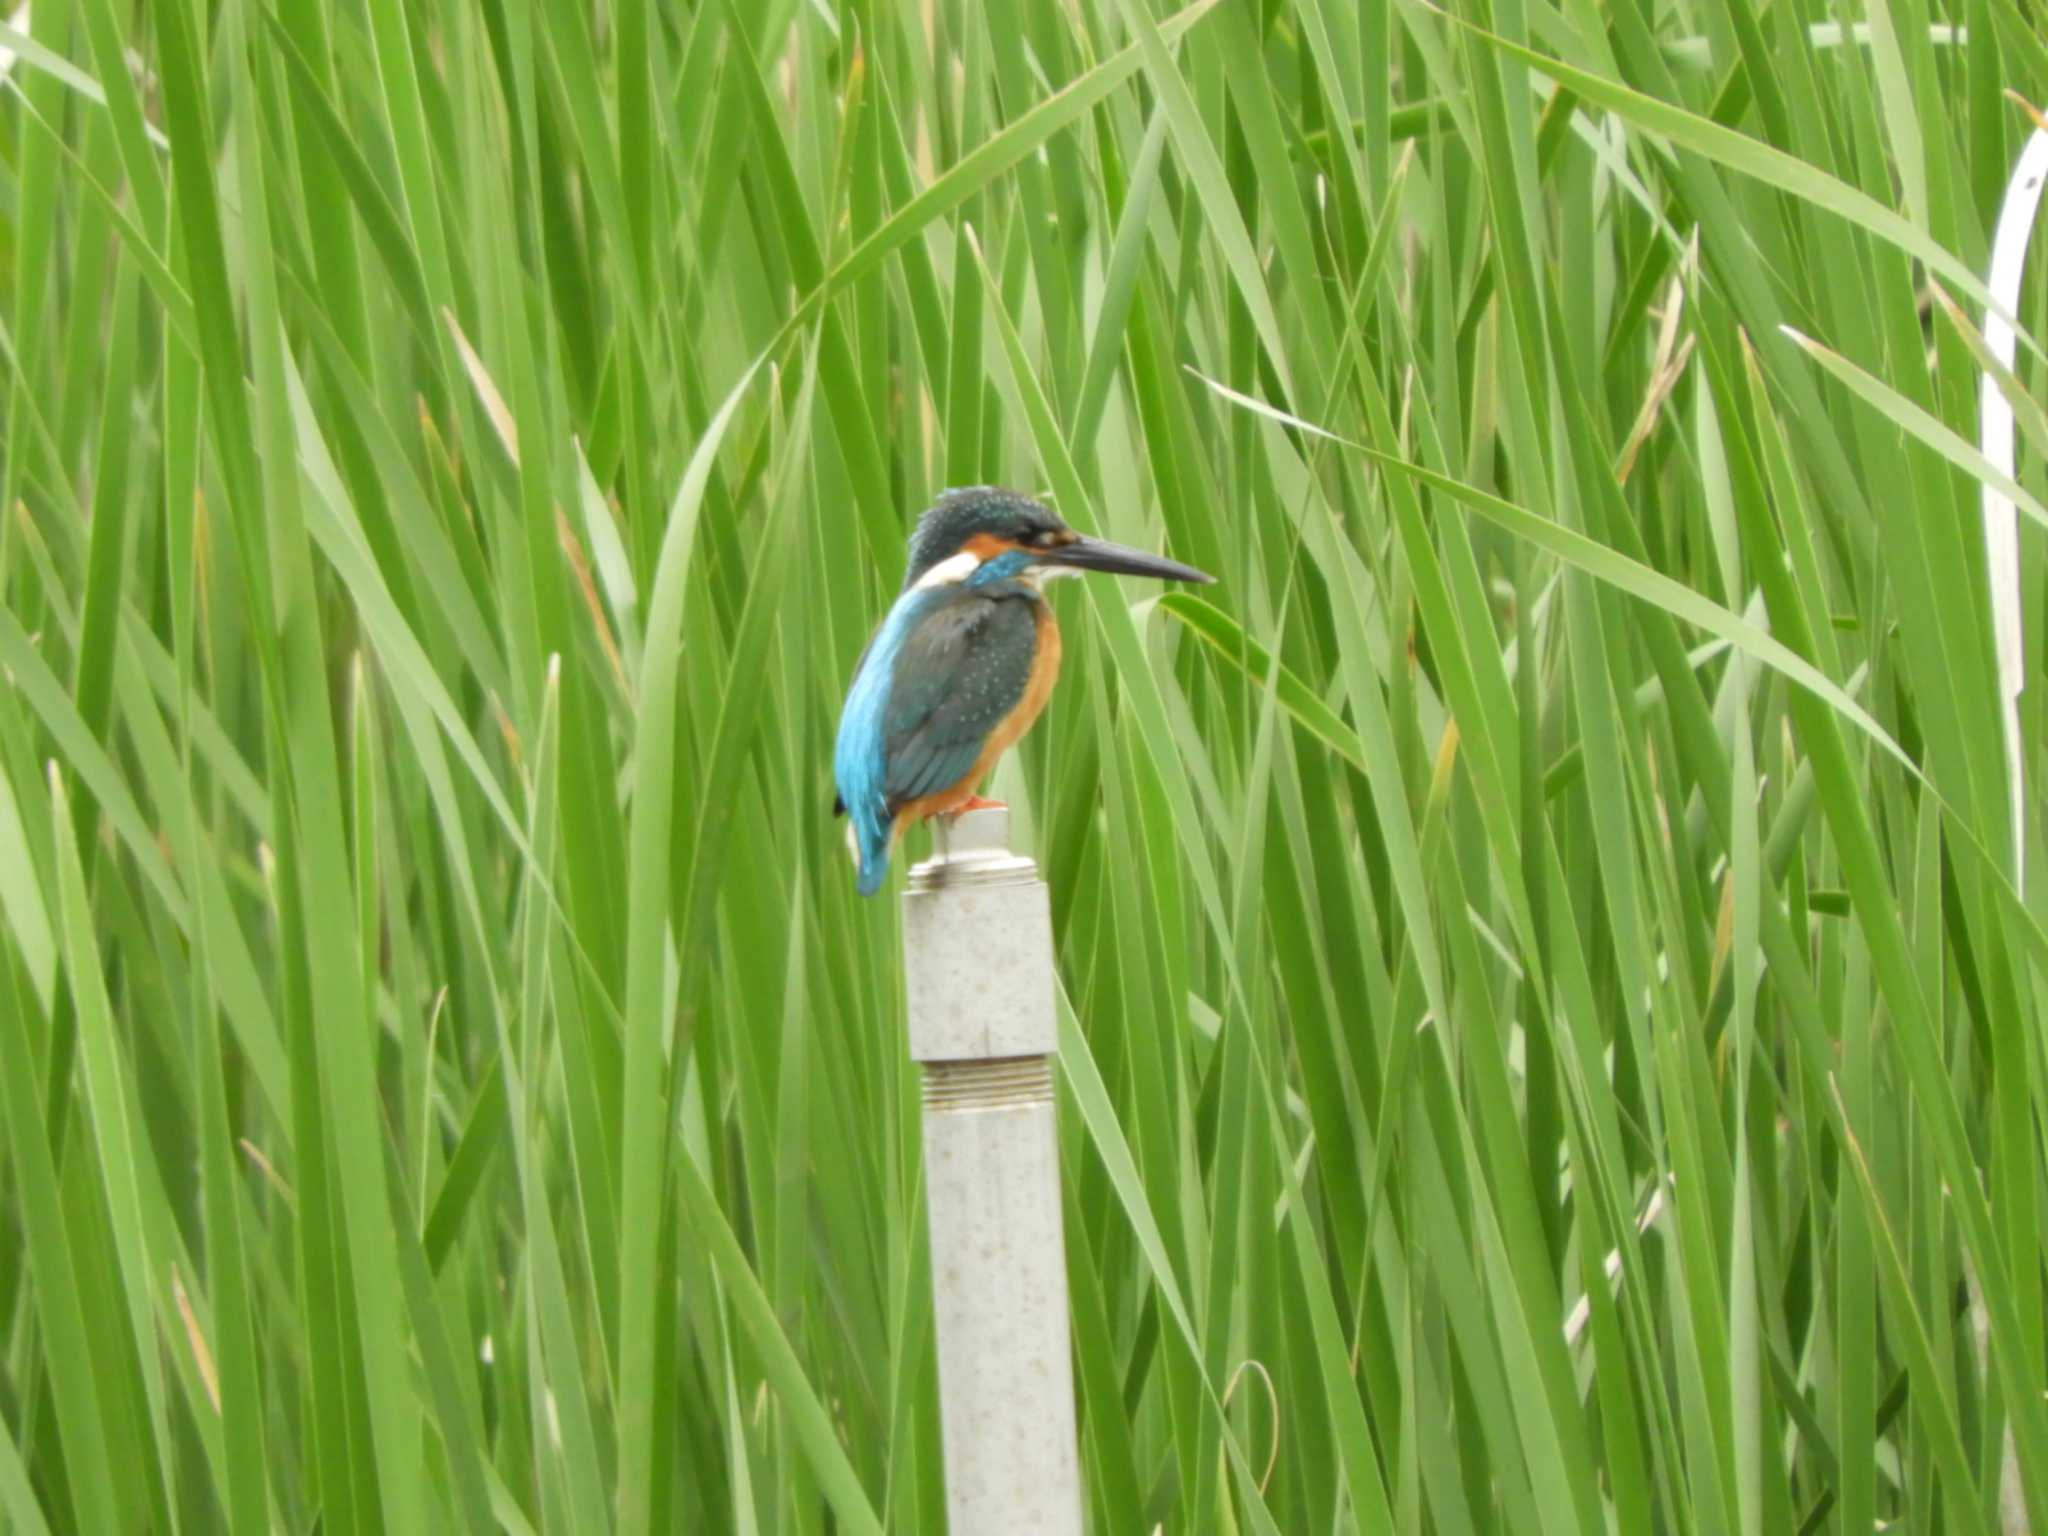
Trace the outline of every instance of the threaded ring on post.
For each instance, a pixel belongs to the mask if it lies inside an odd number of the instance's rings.
[[[925,1062],[922,1068],[923,1100],[928,1109],[943,1111],[1012,1108],[1052,1103],[1053,1097],[1051,1059],[1043,1054],[1030,1056]]]

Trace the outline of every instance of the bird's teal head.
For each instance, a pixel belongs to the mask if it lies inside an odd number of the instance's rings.
[[[977,584],[1023,576],[1041,579],[1060,573],[1093,571],[1206,584],[1214,578],[1172,559],[1077,534],[1050,508],[1024,494],[991,486],[946,491],[920,519],[911,537],[903,591],[961,582]]]

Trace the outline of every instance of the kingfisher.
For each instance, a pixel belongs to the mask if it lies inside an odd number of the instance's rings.
[[[976,792],[998,760],[1033,724],[1049,698],[1061,661],[1061,637],[1042,586],[1053,577],[1095,571],[1205,584],[1213,577],[1173,560],[1078,534],[1047,506],[1022,493],[991,486],[948,490],[921,517],[909,541],[907,566],[900,593],[863,653],[844,704],[835,747],[836,813],[848,815],[861,895],[881,889],[894,843],[913,822],[989,806]]]

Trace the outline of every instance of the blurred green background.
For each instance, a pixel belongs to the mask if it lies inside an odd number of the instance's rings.
[[[1391,0],[1076,0],[988,10],[966,1],[35,0],[0,33],[0,674],[0,1526],[21,1532],[940,1531],[944,1519],[914,1074],[905,1059],[894,896],[860,902],[830,809],[830,744],[844,682],[900,575],[907,526],[941,487],[992,481],[1047,495],[1076,527],[1173,553],[1221,579],[1180,595],[1106,579],[1059,589],[1068,661],[1052,710],[994,783],[1051,883],[1062,1001],[1061,1138],[1084,1473],[1095,1532],[1939,1532],[2048,1525],[2043,1288],[2044,929],[2016,890],[1973,441],[1989,231],[2048,69],[2033,7],[2000,0],[1833,11],[1804,0]],[[2038,493],[2042,353],[2025,339],[2013,392]],[[2040,671],[2040,504],[2025,501],[2021,582]],[[2023,764],[2042,782],[2040,690],[2022,696]]]

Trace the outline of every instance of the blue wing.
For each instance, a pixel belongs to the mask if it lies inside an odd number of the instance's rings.
[[[887,713],[885,790],[893,807],[953,787],[971,771],[990,733],[1019,704],[1028,686],[1037,644],[1037,626],[1032,601],[1023,598],[967,596],[943,607],[913,629],[897,653]]]
[[[972,769],[990,732],[1018,705],[1028,686],[1037,644],[1035,602],[1024,592],[997,594],[957,589],[906,595],[879,630],[848,695],[834,756],[839,795],[852,820],[861,869],[859,886],[864,895],[879,889],[885,874],[895,815],[905,804],[958,784]]]

